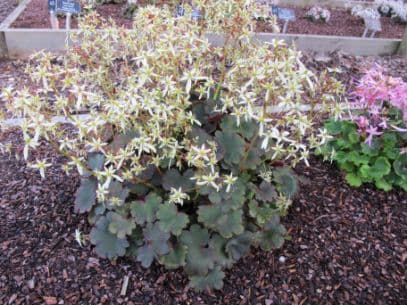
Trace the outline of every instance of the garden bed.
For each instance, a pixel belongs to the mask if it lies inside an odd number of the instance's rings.
[[[369,186],[353,189],[344,182],[339,171],[332,166],[317,159],[312,160],[311,167],[298,167],[296,171],[310,180],[303,186],[284,222],[293,238],[280,250],[272,252],[256,251],[242,260],[226,273],[224,290],[217,292],[200,294],[184,288],[188,281],[181,271],[170,272],[157,265],[149,269],[144,269],[132,259],[121,259],[116,263],[98,258],[89,244],[82,248],[74,241],[74,233],[77,228],[87,234],[90,230],[85,218],[73,213],[74,192],[78,184],[77,175],[66,177],[58,166],[49,171],[46,180],[42,180],[37,172],[27,168],[24,162],[5,155],[0,155],[0,258],[0,304],[124,304],[128,305],[143,304],[298,304],[406,304],[407,298],[404,265],[406,261],[407,199],[404,192],[396,191],[388,193],[380,192]],[[21,133],[10,130],[0,136],[1,143],[12,142],[20,153],[23,147]],[[63,162],[48,146],[33,157],[47,157],[54,162]],[[125,296],[120,294],[125,276],[130,278]]]
[[[331,8],[331,19],[327,24],[312,22],[304,18],[307,8],[293,7],[296,13],[297,20],[289,23],[287,33],[292,34],[334,35],[337,36],[353,36],[358,37],[362,36],[364,29],[364,24],[362,19],[357,17],[351,16],[349,12],[342,8]],[[51,28],[47,6],[47,2],[39,0],[32,0],[31,2],[23,12],[11,26],[13,28]],[[123,17],[122,14],[124,4],[106,4],[98,7],[97,11],[101,16],[113,18],[118,25],[127,27],[131,27],[132,21]],[[382,32],[376,34],[376,38],[402,38],[406,26],[395,23],[389,18],[381,18],[382,28]],[[270,32],[271,29],[263,24],[259,23],[258,32]],[[61,28],[65,27],[65,22],[64,18],[59,18]],[[77,19],[74,18],[72,24],[73,29],[77,27]],[[283,23],[279,21],[281,27]]]

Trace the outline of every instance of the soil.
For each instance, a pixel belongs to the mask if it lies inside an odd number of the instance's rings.
[[[6,18],[14,9],[18,4],[18,1],[16,0],[0,0],[0,23],[2,23]]]
[[[318,159],[312,159],[310,167],[299,166],[296,171],[312,182],[301,185],[301,190],[284,222],[292,238],[280,250],[269,252],[255,250],[226,273],[225,284],[222,291],[197,293],[187,288],[187,280],[181,270],[169,271],[155,264],[149,269],[144,269],[132,258],[120,259],[114,262],[98,258],[89,243],[82,248],[74,241],[74,231],[79,228],[85,235],[90,232],[85,216],[75,215],[73,211],[74,192],[78,185],[77,175],[66,176],[58,166],[48,170],[46,180],[41,180],[39,174],[11,156],[1,154],[0,162],[0,304],[66,304],[123,304],[127,305],[144,304],[209,304],[297,305],[310,304],[364,304],[393,305],[407,303],[407,293],[405,265],[407,257],[407,194],[401,191],[381,192],[368,185],[357,189],[349,187],[344,181],[341,173],[333,166]],[[11,130],[0,135],[1,143],[12,143],[20,155],[23,147],[21,133]],[[45,158],[57,164],[64,161],[45,144],[33,158]],[[120,295],[125,276],[129,276],[129,283],[125,295]]]
[[[294,8],[298,20],[289,23],[287,33],[296,34],[312,34],[325,35],[348,36],[361,36],[364,30],[364,24],[362,19],[357,17],[351,16],[349,12],[343,9],[331,9],[331,20],[327,23],[316,23],[304,18],[307,8],[299,8]],[[19,28],[50,28],[51,26],[49,19],[49,15],[46,1],[40,0],[33,0],[26,9],[12,25],[12,27]],[[97,7],[97,12],[104,17],[112,17],[118,25],[130,28],[132,24],[132,21],[123,17],[122,12],[125,4],[105,4]],[[375,38],[402,38],[405,29],[405,25],[398,24],[394,22],[389,18],[381,18],[382,28],[382,32],[376,34]],[[258,31],[270,32],[272,30],[264,24],[259,22]],[[65,28],[65,18],[59,18],[61,28]],[[72,22],[72,28],[77,28],[77,20],[75,17]],[[279,21],[281,28],[284,23]]]

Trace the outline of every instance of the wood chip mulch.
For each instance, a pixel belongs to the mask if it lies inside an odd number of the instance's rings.
[[[15,8],[18,5],[19,1],[15,0],[0,0],[0,23],[2,23],[7,17]]]
[[[299,166],[296,173],[307,177],[309,181],[301,190],[284,222],[293,240],[286,242],[282,249],[272,252],[254,251],[227,272],[223,291],[196,293],[186,288],[187,280],[181,271],[168,271],[156,264],[146,271],[132,258],[121,259],[114,263],[98,258],[90,245],[80,247],[74,240],[75,228],[87,234],[91,231],[85,216],[73,214],[74,192],[78,185],[77,175],[66,176],[59,167],[50,169],[45,180],[41,180],[38,173],[26,167],[23,161],[19,161],[5,154],[0,154],[0,304],[47,304],[123,304],[127,305],[146,304],[192,304],[196,305],[229,304],[277,305],[334,304],[399,305],[407,303],[406,269],[407,249],[407,194],[398,190],[387,193],[377,191],[371,186],[354,189],[346,185],[340,172],[333,166],[318,159],[312,159],[310,167]],[[0,134],[0,143],[12,143],[20,155],[23,147],[20,132],[11,130]],[[63,160],[45,145],[33,158],[44,158],[60,164]],[[126,292],[120,295],[126,275],[130,278]]]

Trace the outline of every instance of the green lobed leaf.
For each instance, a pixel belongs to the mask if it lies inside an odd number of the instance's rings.
[[[356,169],[355,165],[351,162],[347,162],[339,163],[338,161],[339,168],[344,171],[347,172],[354,172]]]
[[[138,225],[132,232],[130,236],[127,237],[128,243],[129,241],[129,246],[126,250],[126,255],[132,257],[137,256],[138,248],[144,244],[144,239],[142,228]]]
[[[380,152],[379,149],[379,145],[377,140],[375,138],[370,146],[366,143],[362,143],[360,144],[362,153],[372,157],[377,156],[378,156]]]
[[[138,248],[137,255],[137,260],[141,263],[143,267],[148,268],[151,264],[155,258],[169,253],[168,241],[170,237],[170,234],[162,231],[159,227],[157,223],[154,224],[148,223],[146,227],[143,231],[145,243],[142,247]]]
[[[247,152],[247,156],[246,158],[241,160],[240,164],[241,168],[246,169],[251,169],[255,170],[259,164],[260,165],[262,162],[261,158],[264,154],[264,151],[255,145]],[[260,139],[258,139],[257,142],[260,143]],[[259,146],[261,145],[256,145]]]
[[[127,187],[123,187],[123,183],[115,180],[110,183],[108,190],[108,196],[109,200],[107,202],[107,208],[109,209],[113,209],[119,206],[123,205],[129,194],[129,190]],[[111,200],[114,198],[119,199],[119,200],[115,202]]]
[[[253,241],[253,234],[247,231],[242,234],[234,238],[229,240],[226,245],[225,248],[226,253],[234,260],[238,260],[249,252],[251,246]]]
[[[226,244],[229,241],[218,234],[213,234],[209,242],[209,247],[213,250],[214,260],[216,264],[221,266],[224,267],[231,267],[234,261],[233,259],[229,257],[225,251]]]
[[[95,226],[91,231],[90,238],[91,243],[96,246],[95,249],[97,254],[102,257],[110,259],[124,255],[129,244],[127,240],[125,239],[118,238],[117,235],[111,233],[108,229],[108,227],[111,222],[110,215],[100,217]]]
[[[147,196],[144,201],[135,201],[131,203],[131,213],[135,220],[137,224],[142,225],[147,222],[148,223],[155,221],[156,217],[156,213],[161,205],[162,201],[161,197],[151,191]]]
[[[188,169],[182,176],[180,173],[177,169],[173,168],[172,168],[165,173],[162,180],[162,185],[165,190],[170,191],[172,187],[173,188],[177,189],[181,188],[184,192],[193,190],[195,184],[193,180],[190,179],[194,176],[194,171],[190,169]]]
[[[274,180],[277,184],[277,190],[283,194],[285,196],[289,198],[293,197],[297,192],[298,190],[298,183],[297,179],[295,175],[291,169],[286,167],[280,167],[282,168],[277,168],[273,170],[273,174]]]
[[[234,235],[241,234],[244,229],[242,221],[243,210],[229,210],[225,211],[222,207],[222,204],[218,204],[220,205],[199,206],[198,211],[198,221],[202,223],[207,227],[221,234],[225,238],[229,238]]]
[[[280,213],[277,209],[266,203],[261,206],[259,204],[256,200],[251,200],[249,203],[249,212],[250,216],[256,219],[256,223],[261,226],[262,226],[266,223],[272,218],[275,213]]]
[[[324,125],[324,127],[328,132],[329,134],[334,135],[338,135],[341,133],[342,127],[343,122],[342,121],[338,121],[334,120],[330,119],[332,120],[328,120]]]
[[[128,183],[127,186],[129,190],[130,193],[135,194],[139,196],[144,196],[148,193],[149,189],[148,187],[143,184],[139,183],[135,184],[136,183]]]
[[[400,154],[394,162],[393,165],[394,171],[395,169],[396,174],[402,177],[407,180],[407,154]]]
[[[348,133],[348,139],[351,144],[356,144],[360,142],[360,135],[355,131]]]
[[[117,213],[113,212],[108,212],[107,216],[110,220],[110,222],[108,228],[111,233],[117,235],[117,237],[123,239],[127,235],[131,235],[133,229],[135,229],[136,225],[133,221],[132,219],[128,219]]]
[[[379,189],[386,191],[386,192],[392,190],[392,185],[389,183],[384,179],[379,179],[381,180],[376,180],[375,182],[375,186]]]
[[[88,212],[90,211],[96,202],[96,200],[97,180],[93,177],[88,177],[90,178],[85,178],[81,180],[81,184],[79,188],[76,193],[75,202],[75,212],[83,213]]]
[[[189,230],[184,230],[180,237],[180,241],[188,248],[185,269],[188,274],[193,275],[199,274],[200,275],[206,275],[209,269],[212,269],[214,266],[214,250],[208,247],[208,245],[210,238],[209,231],[205,228],[203,228],[196,224],[193,224]]]
[[[366,155],[360,154],[356,151],[351,151],[351,152],[347,154],[347,160],[352,162],[356,165],[358,166],[364,164],[368,164],[370,160],[370,157]]]
[[[90,153],[89,155],[88,153],[87,164],[88,168],[94,171],[99,171],[103,168],[105,160],[105,156],[103,154],[99,153]],[[88,177],[92,174],[86,170],[84,170],[83,176]]]
[[[146,268],[150,267],[155,258],[155,254],[151,246],[148,245],[144,245],[144,246],[138,248],[137,251],[137,261],[139,261],[144,268]]]
[[[277,198],[277,194],[275,190],[275,188],[271,183],[264,181],[262,181],[259,186],[260,187],[256,187],[255,194],[256,199],[258,199],[260,201],[267,202],[271,202]]]
[[[222,131],[216,131],[215,135],[217,143],[218,143],[222,152],[223,152],[224,160],[227,164],[238,164],[244,155],[245,149],[245,143],[243,139],[236,132],[226,131],[220,132]]]
[[[235,132],[240,134],[247,140],[248,140],[252,139],[254,135],[258,132],[259,128],[258,123],[253,120],[243,120],[241,121],[239,126],[237,126],[237,122],[235,117],[230,115],[226,115],[228,116],[224,116],[221,122],[220,126],[223,131],[230,132]]]
[[[214,289],[220,290],[223,286],[223,280],[225,276],[224,272],[219,268],[221,267],[216,267],[207,274],[203,276],[196,275],[190,276],[190,286],[196,290],[199,291]]]
[[[138,133],[135,131],[130,130],[120,134],[116,134],[113,139],[112,143],[109,144],[110,148],[114,151],[119,151],[121,147],[122,148],[125,148],[129,142],[133,139],[138,136]]]
[[[382,177],[390,173],[391,169],[391,165],[387,158],[383,157],[380,157],[376,159],[376,160],[373,167],[378,176],[380,176]]]
[[[235,210],[241,208],[246,200],[245,196],[246,190],[246,186],[244,181],[240,176],[237,181],[233,184],[229,192],[226,192],[226,187],[222,187],[218,192],[213,188],[208,191],[208,197],[211,202],[217,204],[221,204],[224,210],[231,210],[229,209]]]
[[[265,225],[263,231],[259,231],[255,233],[255,239],[256,241],[264,251],[269,251],[274,248],[280,248],[283,244],[285,240],[285,236],[287,232],[284,226],[280,222],[280,217],[278,214],[274,214],[273,219],[269,223]]]
[[[204,129],[196,126],[193,126],[191,130],[188,135],[189,140],[190,139],[194,139],[196,140],[196,144],[199,146],[206,144],[207,145],[209,141],[213,141],[213,137],[207,133]]]
[[[159,258],[159,262],[169,269],[176,269],[180,267],[185,266],[186,262],[186,257],[188,248],[184,245],[178,243],[175,247],[171,248],[169,253]]]
[[[347,174],[346,174],[345,178],[346,180],[349,184],[350,185],[354,187],[358,187],[362,185],[362,180],[360,176],[352,172]]]
[[[189,222],[189,218],[185,213],[179,212],[175,204],[171,203],[167,203],[159,206],[157,214],[158,222],[159,226],[162,231],[171,233],[177,236],[181,234],[182,230],[186,227]]]

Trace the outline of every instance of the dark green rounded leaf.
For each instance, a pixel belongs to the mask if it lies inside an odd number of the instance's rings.
[[[400,154],[396,160],[394,161],[393,166],[394,169],[397,174],[407,180],[407,154]]]
[[[190,286],[196,290],[199,291],[214,289],[220,290],[223,286],[223,280],[225,276],[224,272],[219,268],[221,267],[216,267],[216,268],[212,270],[207,274],[203,276],[197,275],[190,276]]]
[[[82,179],[81,184],[79,188],[76,193],[75,202],[75,212],[83,213],[88,212],[90,211],[93,206],[96,202],[96,200],[97,180],[95,178],[92,177],[88,178]]]
[[[97,222],[95,227],[91,230],[90,239],[91,243],[95,245],[95,249],[97,254],[102,257],[110,259],[124,255],[129,244],[127,240],[118,238],[116,235],[111,233],[108,229],[108,227],[111,221],[110,217],[101,216]]]
[[[177,236],[181,234],[182,230],[186,227],[189,222],[188,216],[184,213],[179,212],[175,204],[171,203],[167,203],[159,206],[157,214],[158,222],[159,226],[162,231],[171,233]]]

